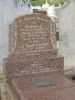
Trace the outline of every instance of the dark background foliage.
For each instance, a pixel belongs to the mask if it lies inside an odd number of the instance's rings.
[[[30,0],[31,4],[34,6],[42,6],[42,4],[43,4],[47,1],[45,0]],[[47,0],[50,5],[53,5],[58,6],[59,4],[63,4],[66,0]]]

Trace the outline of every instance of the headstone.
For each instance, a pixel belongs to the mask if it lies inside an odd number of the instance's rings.
[[[49,89],[53,87],[52,86],[57,88],[56,90],[61,87],[63,86],[63,88],[66,87],[66,84],[64,84],[63,80],[67,82],[69,84],[67,87],[71,84],[64,79],[63,72],[64,63],[63,61],[63,57],[59,57],[57,54],[56,41],[56,29],[55,24],[50,17],[49,17],[45,15],[35,13],[35,14],[26,15],[16,18],[10,27],[9,42],[9,54],[8,58],[4,60],[4,68],[7,84],[9,85],[11,92],[12,90],[13,97],[19,98],[18,100],[20,99],[23,100],[27,99],[30,100],[31,97],[32,99],[33,100],[48,100],[48,98],[51,100],[51,98],[54,98],[54,94],[56,99],[58,100],[59,96],[56,95],[56,93],[54,93],[54,89],[52,89],[53,91],[53,95],[50,94],[50,96],[48,93],[50,93],[49,90],[47,90],[47,96],[44,95],[46,92],[44,88]],[[41,90],[39,87],[41,87],[42,88],[43,92]],[[61,97],[63,97],[62,93],[61,92]],[[40,93],[42,93],[44,94],[40,95]],[[64,100],[65,96],[64,96],[63,100]],[[75,96],[75,95],[73,96],[74,98]],[[57,100],[55,99],[54,99],[52,100]],[[41,98],[39,97],[41,96]],[[42,97],[43,95],[43,99]],[[59,92],[60,94],[60,91]]]
[[[61,7],[58,11],[58,16],[59,30],[59,39],[60,43],[59,41],[60,45],[59,48],[59,52],[63,57],[64,55],[64,61],[65,69],[68,69],[75,65],[75,17],[74,19],[75,13],[75,0],[69,0],[62,6],[64,7]]]
[[[11,26],[11,28],[9,36],[9,41],[10,45],[9,46],[10,50],[10,54],[6,60],[5,61],[7,62],[4,62],[4,68],[6,76],[6,80],[9,87],[12,92],[13,96],[17,98],[16,100],[30,100],[32,97],[32,100],[66,100],[66,99],[70,100],[74,100],[75,98],[75,84],[74,84],[68,80],[63,76],[63,68],[64,66],[63,57],[61,57],[57,56],[56,45],[56,38],[55,33],[56,33],[55,29],[55,24],[51,19],[51,18],[45,15],[36,14],[32,14],[30,15],[22,16],[17,18]],[[38,86],[37,88],[35,85],[35,84]],[[16,60],[15,57],[15,56],[17,56]],[[24,58],[22,58],[22,57],[26,57]],[[15,37],[15,42],[14,40]],[[20,60],[20,56],[21,58]],[[42,88],[39,88],[40,87]]]
[[[37,73],[50,72],[59,70],[62,74],[63,72],[63,57],[58,57],[57,53],[56,40],[56,29],[55,24],[50,17],[49,17],[45,15],[35,13],[32,14],[23,16],[16,18],[12,24],[10,25],[9,42],[9,55],[5,62],[4,67],[7,79],[12,79],[12,78],[22,74],[26,74],[25,75]]]

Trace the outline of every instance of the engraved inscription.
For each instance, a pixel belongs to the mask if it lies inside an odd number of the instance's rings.
[[[52,48],[50,34],[50,25],[48,24],[50,24],[48,20],[46,19],[45,21],[44,19],[39,17],[40,16],[36,16],[36,18],[34,17],[29,18],[29,20],[25,20],[25,18],[21,19],[18,20],[18,24],[19,22],[18,27],[18,29],[19,37],[17,45],[18,43],[18,47],[21,52],[25,52],[27,54],[32,54],[32,53],[36,54],[34,53],[38,54],[39,52],[46,51],[51,51]]]
[[[19,17],[15,20],[15,24],[14,26],[16,27],[16,31],[15,30],[13,27],[13,32],[11,32],[11,40],[14,40],[12,41],[11,42],[11,48],[10,48],[12,52],[12,49],[13,48],[13,51],[15,51],[15,54],[22,54],[22,53],[26,55],[26,54],[29,55],[38,55],[39,53],[39,56],[42,51],[44,52],[42,53],[47,52],[53,51],[53,49],[56,49],[56,45],[55,32],[55,25],[49,17],[41,15],[35,14],[30,14],[32,15],[28,15]],[[14,34],[16,33],[16,35]],[[16,36],[16,38],[14,37]]]

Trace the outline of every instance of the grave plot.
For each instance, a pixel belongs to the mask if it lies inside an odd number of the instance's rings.
[[[15,20],[10,27],[9,42],[9,55],[7,59],[4,59],[4,70],[6,78],[6,81],[10,90],[12,91],[13,97],[17,97],[18,99],[19,100],[30,100],[32,97],[32,100],[67,100],[65,99],[71,100],[75,100],[75,86],[72,82],[65,78],[63,74],[64,64],[64,58],[60,56],[58,56],[56,45],[56,38],[55,34],[56,34],[55,24],[51,19],[51,18],[45,15],[37,14],[29,14],[31,15],[27,15],[19,17],[16,19]],[[14,94],[15,92],[15,96]]]

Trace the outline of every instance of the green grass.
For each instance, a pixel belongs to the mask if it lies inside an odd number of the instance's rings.
[[[30,0],[31,4],[34,6],[41,6],[47,1],[45,0]],[[59,6],[57,5],[61,4],[65,4],[63,3],[67,0],[48,0],[48,3],[51,5]]]

